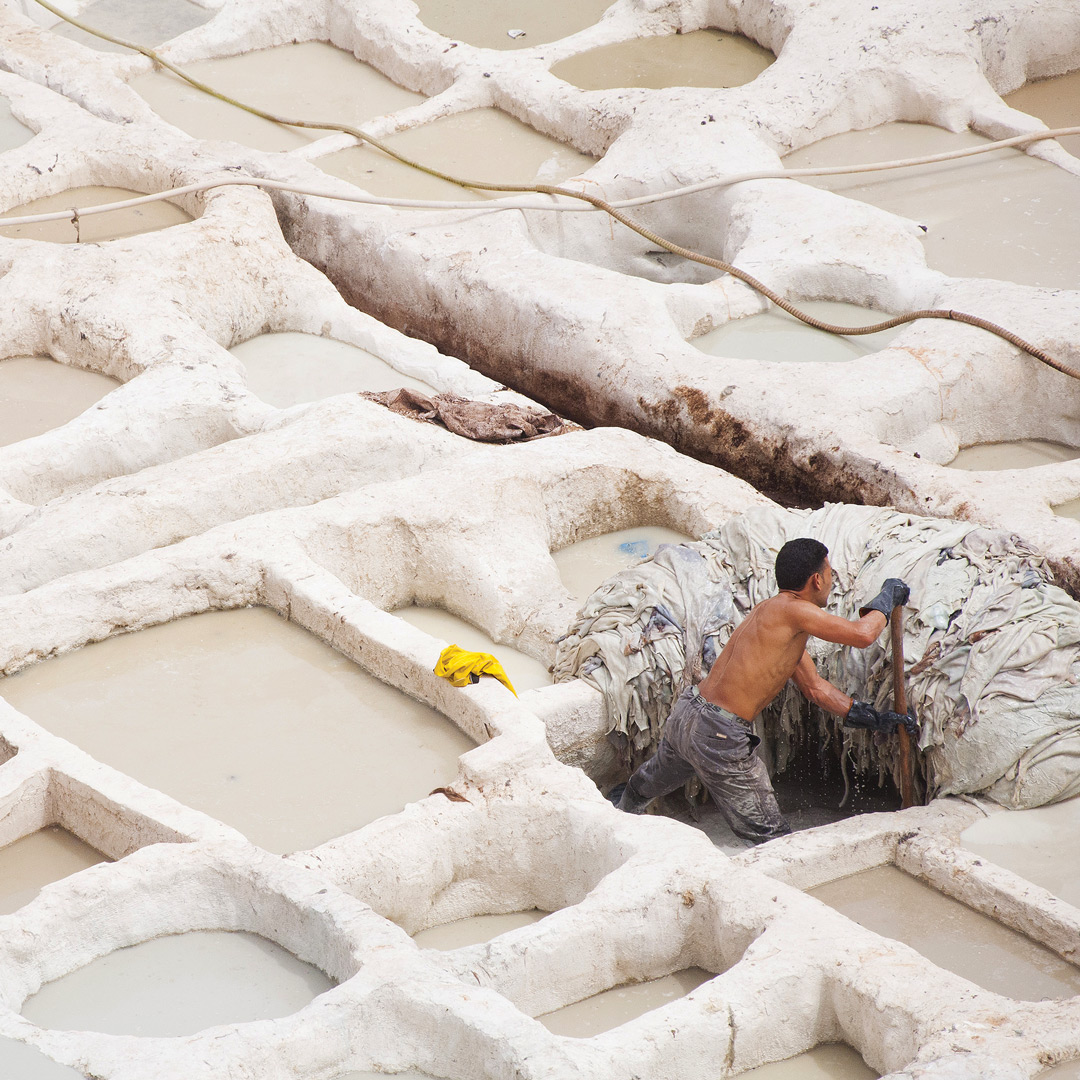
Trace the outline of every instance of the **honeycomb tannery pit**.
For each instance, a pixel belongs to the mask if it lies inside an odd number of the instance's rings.
[[[436,1080],[806,1080],[1027,1080],[1080,1070],[1080,904],[1073,848],[1080,775],[1080,383],[1001,337],[951,318],[923,318],[868,335],[834,335],[801,323],[732,274],[669,250],[668,243],[738,267],[818,319],[854,329],[926,309],[981,316],[1080,372],[1080,135],[968,153],[1013,136],[1080,124],[1080,9],[1030,0],[973,0],[968,6],[796,0],[511,3],[489,0],[61,0],[64,14],[129,41],[258,111],[320,124],[288,127],[208,94],[151,57],[76,28],[35,0],[0,0],[0,817],[0,1080],[352,1080],[389,1075]],[[841,729],[789,690],[755,725],[797,832],[754,848],[738,840],[692,789],[639,817],[615,811],[602,794],[628,775],[621,694],[655,710],[773,586],[775,547],[801,529],[827,540],[838,575],[832,609],[851,615],[886,575],[917,581],[904,620],[906,687],[920,714],[917,806],[900,811],[893,744]],[[810,643],[815,664],[839,685],[887,704],[890,654],[885,636],[865,653]],[[518,694],[487,677],[457,687],[434,671],[449,644],[499,659]],[[598,198],[646,229],[644,236],[588,203],[533,186]],[[863,166],[954,151],[965,155],[885,171]],[[849,165],[859,171],[810,177],[796,170]],[[99,215],[98,204],[169,194]],[[690,624],[701,629],[701,657],[686,652]]]

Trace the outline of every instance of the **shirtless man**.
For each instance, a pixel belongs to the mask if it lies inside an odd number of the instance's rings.
[[[889,712],[879,713],[866,702],[857,702],[819,675],[805,648],[809,636],[862,649],[872,644],[887,625],[892,608],[907,601],[910,589],[899,579],[891,578],[854,621],[825,612],[833,580],[827,547],[815,540],[801,537],[783,545],[774,564],[779,594],[760,603],[734,632],[704,680],[681,695],[670,712],[657,752],[634,773],[617,799],[619,809],[640,814],[653,799],[673,791],[697,774],[737,835],[760,843],[792,831],[780,812],[765,766],[753,752],[760,741],[751,730],[754,718],[778,694],[790,677],[808,700],[845,719],[845,725],[892,733],[899,723],[913,724],[912,718]]]

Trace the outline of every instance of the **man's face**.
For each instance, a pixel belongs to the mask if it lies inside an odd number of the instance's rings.
[[[813,579],[816,583],[820,583],[820,587],[815,592],[813,600],[819,607],[823,608],[827,606],[833,583],[833,571],[828,559],[826,558],[820,571],[815,574]]]

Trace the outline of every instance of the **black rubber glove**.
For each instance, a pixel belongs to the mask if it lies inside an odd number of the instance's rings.
[[[859,615],[863,616],[872,610],[879,611],[885,615],[888,621],[894,606],[906,604],[910,594],[909,586],[899,578],[888,578],[884,583],[881,592],[859,610]]]
[[[880,712],[865,702],[854,701],[844,721],[844,725],[848,727],[861,728],[889,735],[894,734],[902,724],[913,738],[918,736],[918,724],[914,712],[910,708],[908,715],[884,710]]]

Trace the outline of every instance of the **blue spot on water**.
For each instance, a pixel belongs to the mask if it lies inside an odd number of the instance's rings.
[[[647,558],[648,552],[648,542],[643,539],[625,542],[619,545],[619,551],[628,554],[633,555],[641,559]]]

